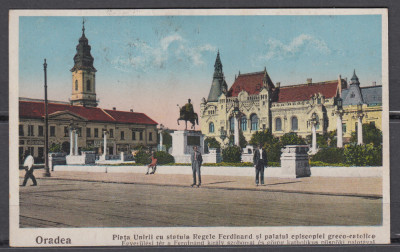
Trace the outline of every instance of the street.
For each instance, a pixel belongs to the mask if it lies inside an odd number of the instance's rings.
[[[345,196],[249,190],[244,189],[209,187],[193,188],[189,186],[169,185],[113,183],[94,181],[39,179],[39,186],[20,187],[20,227],[160,227],[183,226],[289,226],[308,225],[312,226],[339,225],[380,225],[382,221],[382,198]]]

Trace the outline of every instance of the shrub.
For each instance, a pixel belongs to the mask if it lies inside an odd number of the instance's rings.
[[[372,144],[362,145],[346,145],[344,149],[344,155],[346,159],[346,163],[351,165],[362,166],[381,166],[382,164],[382,146],[374,147],[375,146],[371,143]]]
[[[142,150],[137,151],[135,155],[135,159],[136,163],[141,164],[149,164],[151,161],[151,155],[150,153],[145,151],[141,149]]]
[[[207,147],[210,148],[221,148],[221,146],[219,142],[213,137],[207,137],[205,140],[205,145],[209,146]]]
[[[298,133],[292,132],[284,134],[280,139],[280,143],[281,141],[282,146],[291,145],[300,145],[305,144],[305,140],[301,137],[296,134]]]
[[[245,148],[248,144],[248,143],[245,138],[243,134],[242,130],[239,130],[239,145],[241,148]],[[234,145],[234,134],[231,134],[229,137],[229,143],[232,145]]]
[[[257,146],[261,143],[265,149],[267,154],[268,161],[271,162],[279,162],[280,160],[282,144],[280,143],[279,138],[273,136],[270,130],[268,129],[267,129],[263,131],[255,132],[252,136],[250,142],[250,144]]]
[[[157,164],[161,164],[159,165],[165,164],[174,163],[175,161],[173,156],[168,153],[164,151],[156,151],[158,152],[154,152],[154,156],[157,160]]]
[[[172,137],[170,133],[166,131],[163,131],[162,133],[163,141],[163,145],[167,146],[166,147],[166,148],[167,153],[170,147],[171,149],[172,143]],[[157,143],[160,144],[160,134],[157,134]]]
[[[62,149],[61,144],[57,143],[54,143],[50,146],[49,151],[50,153],[54,153],[61,152]]]
[[[347,167],[351,165],[344,163],[327,163],[319,161],[311,161],[310,164],[310,166],[315,167],[331,166],[336,167]]]
[[[222,154],[222,158],[224,162],[241,162],[241,148],[238,146],[230,146],[224,149],[223,148]]]
[[[376,127],[376,126],[370,123],[368,124],[364,124],[362,125],[363,133],[363,142],[366,144],[372,144],[376,147],[380,146],[382,143],[382,131],[377,128]],[[352,132],[350,142],[355,143],[357,143],[357,132]]]
[[[333,147],[331,148],[327,148],[321,149],[310,159],[313,161],[318,161],[326,163],[345,163],[346,161],[344,154],[344,150],[343,148],[339,148]]]

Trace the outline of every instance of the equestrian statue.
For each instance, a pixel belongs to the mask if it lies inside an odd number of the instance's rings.
[[[180,107],[180,115],[177,121],[178,125],[180,120],[184,120],[185,122],[185,130],[187,130],[187,123],[189,120],[192,124],[191,129],[195,129],[195,122],[198,126],[198,117],[197,113],[195,113],[193,109],[193,105],[191,103],[191,99],[188,99],[188,103],[187,103],[182,107]],[[178,105],[177,105],[178,107],[180,106]]]

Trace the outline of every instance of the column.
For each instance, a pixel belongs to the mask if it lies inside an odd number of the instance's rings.
[[[343,140],[342,123],[342,115],[339,113],[337,113],[337,146],[338,148],[342,148],[343,146]]]
[[[74,155],[78,155],[78,135],[77,130],[74,130],[75,139],[74,144],[75,145],[74,149],[75,147],[74,151],[75,151]]]
[[[235,116],[234,119],[234,144],[237,146],[239,146],[239,132],[238,117]]]
[[[313,122],[312,125],[312,152],[310,153],[314,153],[313,154],[317,152],[316,150],[317,148],[316,130],[316,123]]]
[[[106,133],[108,132],[104,131],[103,130],[104,140],[104,153],[103,151],[104,158],[107,154],[107,134]]]
[[[72,129],[69,129],[70,137],[70,154],[71,156],[74,155],[74,149],[73,151],[74,146],[74,142],[73,131]]]
[[[362,116],[358,116],[358,123],[357,128],[358,126],[358,132],[357,143],[358,145],[362,145],[363,143],[363,137],[362,122]]]
[[[159,135],[160,133],[160,143],[159,146],[160,144],[159,151],[161,151],[163,150],[163,138],[162,131],[160,131]]]

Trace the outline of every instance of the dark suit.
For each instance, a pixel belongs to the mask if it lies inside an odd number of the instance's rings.
[[[263,148],[262,150],[262,154],[260,157],[260,150],[258,149],[254,151],[253,159],[253,163],[255,167],[256,171],[256,179],[255,181],[258,186],[259,182],[259,178],[261,178],[261,184],[264,184],[264,169],[267,165],[268,161],[267,160],[267,155],[265,150]]]
[[[201,174],[200,170],[201,166],[203,159],[202,161],[202,156],[200,152],[198,151],[194,152],[193,152],[191,156],[192,169],[193,173],[193,185],[197,184],[196,183],[196,172],[198,175],[198,181],[199,181],[198,185],[202,184],[201,183]]]

